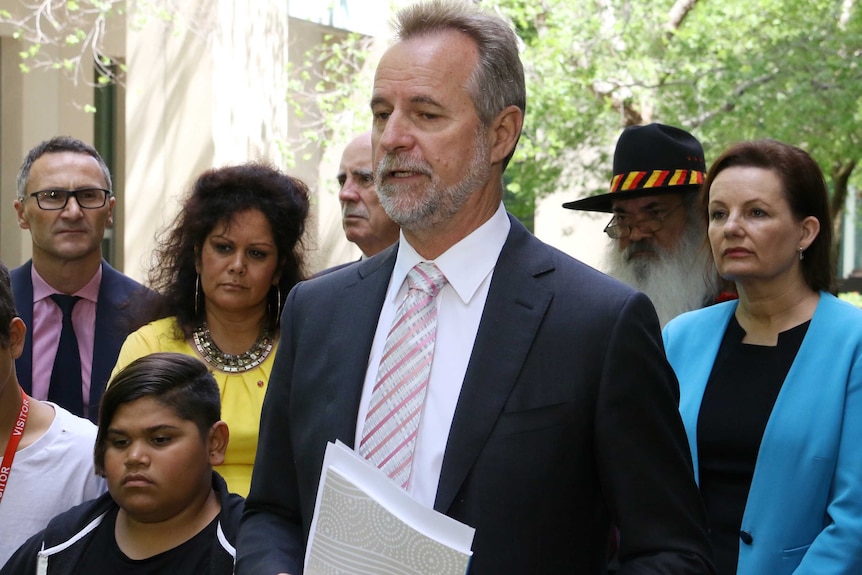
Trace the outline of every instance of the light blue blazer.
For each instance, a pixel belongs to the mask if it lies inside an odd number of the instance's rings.
[[[862,574],[862,310],[823,292],[804,339],[777,398],[763,435],[740,531],[751,535],[741,539],[737,575],[803,575]],[[698,473],[697,422],[703,394],[726,328],[738,302],[733,301],[686,313],[667,324],[663,334],[667,355],[680,383],[680,410],[687,433],[696,477]],[[728,422],[732,423],[734,414],[728,414]]]

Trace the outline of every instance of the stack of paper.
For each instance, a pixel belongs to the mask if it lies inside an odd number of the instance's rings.
[[[342,443],[327,445],[305,560],[305,575],[465,575],[469,564],[474,529],[418,503],[374,466]]]

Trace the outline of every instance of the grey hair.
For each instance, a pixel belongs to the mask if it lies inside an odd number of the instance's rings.
[[[524,73],[518,50],[518,39],[511,25],[498,15],[483,11],[473,3],[462,0],[432,0],[407,6],[398,12],[394,23],[396,38],[403,41],[441,31],[454,30],[463,33],[472,39],[478,47],[479,61],[468,82],[467,87],[472,99],[479,119],[483,126],[488,127],[499,112],[511,105],[516,105],[524,115],[526,111],[526,93]],[[511,153],[502,164],[504,168],[511,157]]]
[[[20,200],[25,197],[32,164],[43,155],[51,153],[71,152],[88,155],[96,159],[105,179],[107,190],[112,193],[112,181],[109,169],[101,156],[95,148],[78,139],[68,136],[56,136],[37,145],[29,151],[19,169],[17,177],[17,193]]]

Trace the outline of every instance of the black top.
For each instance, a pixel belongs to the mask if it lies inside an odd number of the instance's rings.
[[[86,565],[84,573],[112,572],[108,567],[90,567],[90,561],[100,561],[106,546],[98,543],[92,548],[99,550],[90,553],[91,545],[98,529],[93,529],[93,521],[99,522],[98,526],[109,525],[101,534],[113,538],[116,513],[119,507],[107,491],[98,498],[79,505],[53,518],[44,530],[34,535],[20,547],[0,570],[0,575],[16,575],[36,573],[40,550],[44,550],[47,555],[47,575],[73,575],[80,572],[79,567]],[[207,539],[209,543],[208,562],[199,569],[192,572],[196,575],[229,575],[233,573],[236,538],[244,502],[243,497],[228,492],[226,484],[219,474],[212,471],[212,487],[221,504],[221,510],[214,525],[204,528],[197,539]],[[172,568],[162,573],[184,573]],[[113,573],[123,573],[131,572],[124,569]],[[192,544],[196,548],[199,541]],[[169,554],[176,550],[168,550]]]
[[[719,575],[734,575],[737,569],[741,523],[762,437],[778,394],[806,333],[810,321],[779,334],[777,346],[764,346],[741,343],[745,333],[736,319],[732,317],[720,347],[704,393],[698,419],[697,433],[700,487],[706,509],[716,569]]]
[[[210,560],[212,542],[216,537],[218,517],[214,518],[207,526],[190,539],[167,551],[142,560],[131,559],[124,554],[117,544],[115,534],[115,524],[119,508],[115,508],[110,511],[96,529],[86,551],[75,569],[75,573],[94,575],[159,575],[167,573],[188,574],[205,573]]]

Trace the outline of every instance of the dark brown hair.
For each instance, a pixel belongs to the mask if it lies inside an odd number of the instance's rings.
[[[831,254],[832,228],[827,187],[820,167],[809,154],[800,148],[771,139],[762,139],[738,143],[725,150],[708,171],[702,189],[702,214],[706,219],[711,185],[719,173],[730,167],[754,167],[772,171],[781,179],[783,192],[793,214],[800,221],[809,216],[815,217],[821,224],[818,235],[806,250],[801,265],[803,276],[808,286],[815,291],[832,289],[834,274]]]

